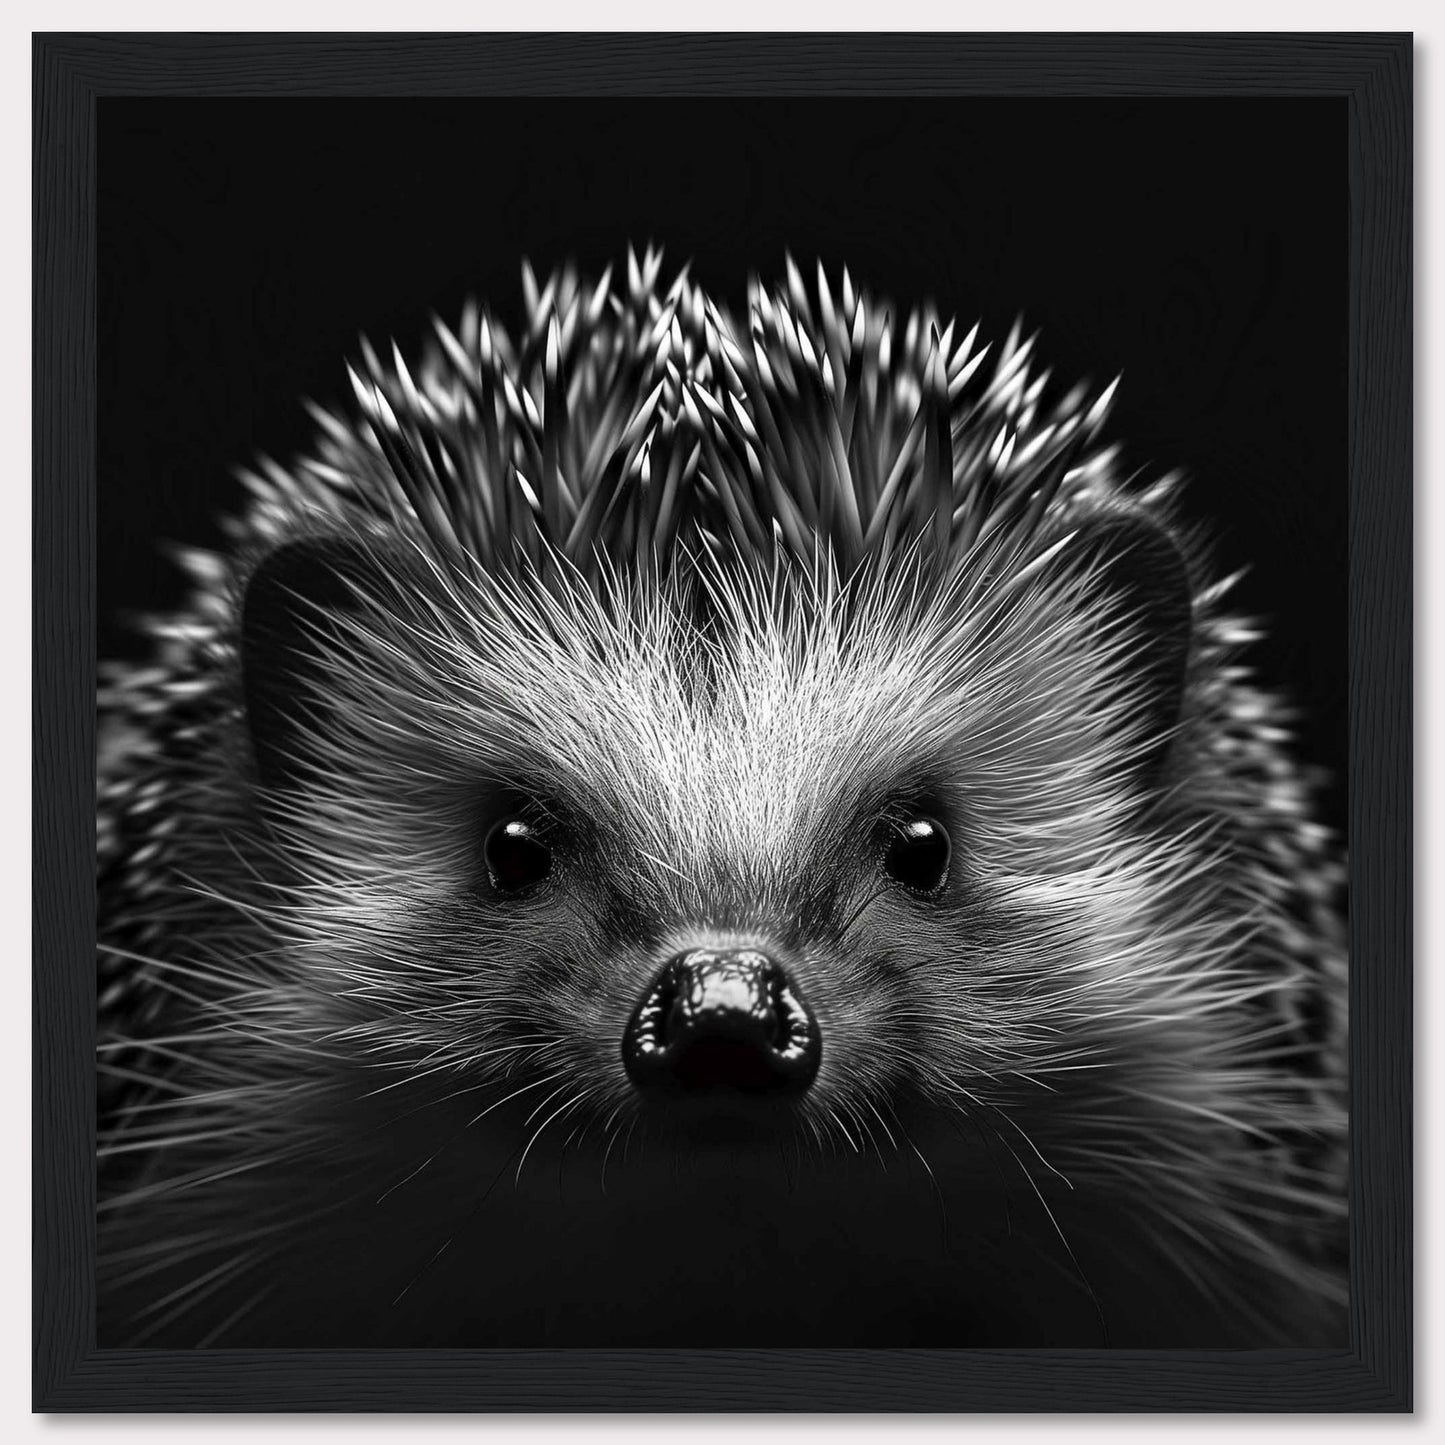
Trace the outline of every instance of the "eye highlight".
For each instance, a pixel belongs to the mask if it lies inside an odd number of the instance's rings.
[[[541,882],[550,874],[552,863],[552,850],[535,824],[522,817],[512,816],[499,821],[488,832],[484,845],[484,858],[492,886],[503,892],[516,892]]]
[[[929,894],[937,892],[946,880],[951,857],[951,843],[948,833],[941,823],[931,817],[919,816],[895,826],[885,848],[884,863],[886,870],[896,881],[917,892]]]

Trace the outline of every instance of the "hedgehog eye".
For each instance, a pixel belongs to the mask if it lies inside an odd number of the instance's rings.
[[[947,832],[940,822],[928,817],[916,817],[895,828],[886,848],[884,860],[886,869],[894,879],[908,887],[922,893],[934,893],[942,887],[947,877],[951,854],[951,843]]]
[[[484,846],[484,857],[493,886],[503,892],[514,892],[540,882],[549,875],[553,853],[534,824],[521,817],[510,817],[497,822],[488,833]]]

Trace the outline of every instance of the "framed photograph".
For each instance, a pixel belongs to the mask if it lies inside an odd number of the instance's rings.
[[[1410,36],[1348,36],[173,36],[35,37],[35,1408],[42,1410],[1406,1410],[1410,1409]]]

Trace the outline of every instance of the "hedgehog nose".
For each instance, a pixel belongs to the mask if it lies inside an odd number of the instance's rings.
[[[821,1050],[819,1029],[783,968],[761,951],[698,949],[675,956],[664,966],[635,1010],[623,1039],[624,1064],[637,1089],[649,1095],[702,1094],[730,1090],[749,1095],[777,1098],[800,1095],[810,1086],[817,1072]]]

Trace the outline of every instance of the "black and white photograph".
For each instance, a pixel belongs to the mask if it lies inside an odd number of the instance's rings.
[[[1343,1348],[1348,1344],[1347,551],[1349,248],[1346,102],[1333,97],[109,98],[96,103],[97,1331],[101,1348]]]

